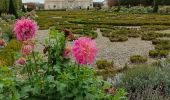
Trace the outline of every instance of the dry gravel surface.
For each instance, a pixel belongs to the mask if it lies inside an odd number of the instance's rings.
[[[97,59],[105,59],[112,60],[114,61],[116,66],[120,66],[121,67],[125,65],[125,64],[129,62],[129,60],[130,56],[135,55],[139,55],[148,56],[148,51],[154,49],[154,47],[150,41],[144,41],[139,38],[129,38],[129,40],[125,42],[110,42],[108,38],[102,36],[100,31],[98,28],[97,33],[98,31],[98,37],[96,38],[97,46],[99,49],[99,53],[97,57]],[[39,30],[38,35],[36,38],[40,43],[43,43],[44,39],[48,37],[48,30]],[[44,47],[40,44],[38,44],[38,49],[36,50],[42,50],[42,47]],[[72,42],[68,42],[67,45],[71,45],[74,43]]]

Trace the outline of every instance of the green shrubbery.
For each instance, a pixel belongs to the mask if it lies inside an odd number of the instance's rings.
[[[22,46],[20,42],[14,39],[12,40],[8,43],[6,47],[1,50],[0,51],[0,61],[3,61],[3,64],[1,65],[0,63],[0,66],[7,65],[9,66],[13,65],[15,61],[15,57],[16,53],[20,51],[21,50],[21,46]]]
[[[157,35],[156,37],[156,33],[152,31],[153,32],[148,32],[143,34],[141,38],[143,40],[151,40],[156,39]]]
[[[166,61],[163,61],[157,65],[160,65],[158,66],[138,66],[134,68],[129,69],[123,73],[122,80],[120,80],[120,84],[117,85],[120,87],[125,87],[128,92],[128,99],[131,100],[140,100],[141,98],[144,100],[166,100],[170,99],[169,97],[170,93],[170,89],[169,85],[170,83],[169,79],[170,77],[169,70],[170,72],[169,65],[170,67],[170,62]]]
[[[75,34],[77,34],[81,36],[85,36],[93,38],[91,39],[97,38],[98,35],[97,32],[95,32],[91,30],[87,29],[89,30],[82,29],[79,29],[71,31]]]
[[[130,61],[133,63],[138,63],[136,64],[140,63],[144,63],[147,62],[147,58],[140,55],[135,55],[130,57]]]
[[[111,29],[103,28],[99,30],[102,32],[102,36],[106,37],[110,37],[111,33],[113,30]]]
[[[111,32],[111,34],[109,38],[111,42],[121,42],[129,40],[128,39],[128,37],[127,33],[128,35],[127,30],[122,29],[120,30],[116,30]]]
[[[149,52],[149,56],[154,58],[159,57],[167,57],[169,55],[169,51],[167,50],[150,50]]]
[[[104,69],[108,70],[114,68],[114,62],[112,61],[110,62],[106,60],[98,60],[96,63],[98,69]]]
[[[59,32],[52,28],[50,30],[49,39],[46,40],[45,45],[44,55],[39,52],[32,51],[31,54],[26,55],[26,61],[22,64],[17,63],[12,69],[5,67],[0,67],[0,82],[1,86],[0,91],[0,99],[6,100],[11,99],[9,100],[15,99],[13,100],[28,99],[37,100],[41,99],[58,100],[112,100],[126,99],[126,93],[123,89],[119,89],[115,92],[108,92],[104,90],[112,88],[111,84],[103,80],[101,77],[97,76],[95,70],[87,65],[81,65],[75,62],[71,62],[70,58],[65,58],[63,53],[65,50],[66,40],[64,34]],[[18,41],[12,41],[12,46],[6,47],[12,51],[14,44]],[[22,54],[15,57],[23,57]],[[19,47],[19,44],[18,47],[16,50],[17,51]]]

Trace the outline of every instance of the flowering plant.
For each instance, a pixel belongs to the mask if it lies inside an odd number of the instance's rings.
[[[15,83],[12,88],[10,93],[12,94],[11,98],[24,99],[33,99],[37,100],[41,99],[50,100],[98,100],[102,99],[107,100],[117,100],[124,97],[126,94],[126,92],[117,90],[117,92],[112,93],[108,93],[104,90],[111,87],[111,85],[95,75],[95,70],[87,65],[93,63],[97,54],[98,50],[94,41],[88,38],[80,38],[76,40],[72,48],[66,48],[66,43],[67,39],[65,38],[65,34],[58,31],[52,28],[50,31],[49,37],[50,38],[46,39],[43,52],[44,54],[35,51],[36,46],[32,39],[36,33],[32,33],[32,31],[16,31],[16,36],[18,40],[22,41],[22,51],[18,58],[20,58],[16,62],[16,68],[20,67],[16,70],[17,74],[14,74],[16,78],[13,82]],[[70,59],[72,53],[75,58],[77,63]],[[24,29],[33,28],[26,25],[27,26],[19,27]],[[22,23],[26,21],[30,19],[21,19],[23,22],[19,22]],[[17,29],[18,25],[13,30]],[[29,32],[26,35],[25,32]],[[17,93],[18,94],[14,94],[14,92]],[[115,99],[115,97],[118,98],[119,99]],[[12,72],[12,70],[8,69]],[[5,97],[2,99],[6,99]],[[35,29],[28,29],[33,30]]]

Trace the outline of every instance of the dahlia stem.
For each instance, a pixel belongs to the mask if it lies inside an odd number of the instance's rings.
[[[38,72],[38,68],[37,61],[36,60],[34,50],[32,53],[35,65],[35,67],[36,75]]]
[[[28,68],[29,72],[30,70],[30,74],[32,77],[32,68]],[[30,62],[29,63],[31,67],[31,60],[29,56],[28,55],[28,59]]]
[[[29,80],[31,83],[30,74],[29,67],[26,63],[26,67]]]

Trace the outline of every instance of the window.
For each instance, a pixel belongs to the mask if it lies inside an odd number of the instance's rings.
[[[55,8],[56,8],[56,5],[52,6]]]

